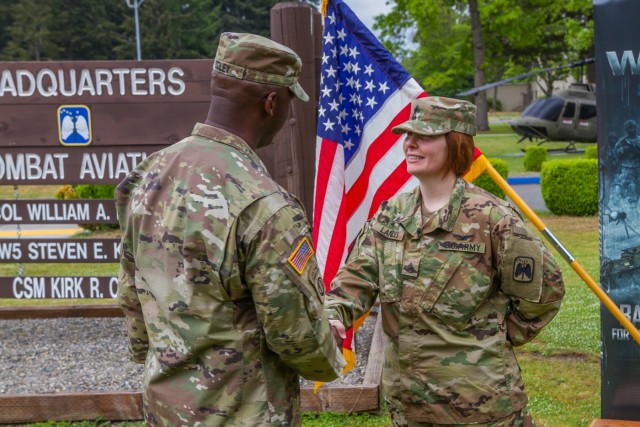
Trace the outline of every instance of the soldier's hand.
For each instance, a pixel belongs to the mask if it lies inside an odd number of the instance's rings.
[[[338,347],[342,349],[342,342],[346,337],[346,333],[345,328],[343,324],[340,320],[334,319],[330,319],[329,321],[332,333]]]

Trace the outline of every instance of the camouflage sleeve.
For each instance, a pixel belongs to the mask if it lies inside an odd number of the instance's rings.
[[[346,363],[338,350],[323,309],[324,285],[311,243],[310,229],[303,210],[293,205],[287,204],[270,217],[251,239],[246,248],[245,277],[253,298],[259,321],[264,331],[267,344],[272,351],[278,355],[281,361],[306,379],[320,381],[332,381],[338,377]]]
[[[378,257],[376,251],[376,237],[370,223],[366,223],[356,240],[344,266],[341,267],[331,284],[332,290],[328,293],[326,304],[328,317],[340,319],[347,329],[351,327],[356,320],[368,312],[375,302],[379,292],[380,273]]]
[[[116,193],[116,204],[120,226],[122,233],[120,263],[118,278],[117,302],[123,311],[125,316],[128,338],[129,359],[136,363],[144,363],[146,358],[149,345],[147,332],[143,317],[141,304],[138,297],[135,281],[135,262],[132,250],[132,245],[128,230],[128,218],[126,197],[121,194]]]
[[[497,261],[497,269],[500,276],[501,290],[509,299],[509,307],[506,320],[508,337],[514,346],[522,345],[530,341],[552,320],[559,310],[564,293],[564,288],[561,270],[551,253],[539,239],[529,230],[521,219],[515,216],[504,216],[493,229],[493,236],[498,239],[494,247],[498,248]]]

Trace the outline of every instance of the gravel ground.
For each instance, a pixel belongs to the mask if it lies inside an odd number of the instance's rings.
[[[123,318],[64,318],[51,319],[0,320],[0,394],[21,394],[98,391],[136,391],[141,389],[143,367],[127,360],[126,331]],[[376,316],[371,316],[356,333],[357,367],[329,385],[352,385],[361,383],[364,374]],[[301,380],[301,385],[312,385],[307,380]]]

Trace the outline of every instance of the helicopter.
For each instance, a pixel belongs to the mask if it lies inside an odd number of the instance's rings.
[[[572,83],[568,89],[558,91],[554,96],[538,99],[529,104],[518,117],[508,122],[513,130],[520,138],[517,143],[527,140],[535,142],[539,145],[548,142],[567,142],[567,146],[561,150],[567,152],[577,152],[576,142],[597,143],[596,116],[596,95],[594,86],[587,83]],[[466,96],[516,80],[542,73],[559,69],[579,66],[594,62],[592,58],[569,64],[535,71],[474,88],[457,94],[457,96]]]

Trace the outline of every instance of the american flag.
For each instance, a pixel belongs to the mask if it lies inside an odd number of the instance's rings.
[[[349,249],[363,225],[375,212],[381,202],[397,193],[413,188],[418,182],[407,173],[402,147],[403,135],[392,134],[391,128],[409,119],[412,99],[428,95],[364,25],[342,0],[324,0],[323,5],[324,23],[316,155],[316,173],[314,211],[314,244],[317,259],[327,287],[346,258]],[[349,333],[343,345],[348,370],[355,366],[355,355],[352,345],[352,333]]]
[[[339,267],[344,263],[350,247],[364,224],[375,212],[381,202],[400,192],[412,189],[418,182],[407,173],[402,146],[404,135],[393,134],[390,129],[410,118],[411,100],[428,95],[364,25],[342,0],[323,0],[322,10],[325,17],[322,45],[322,58],[316,153],[316,176],[313,221],[314,229],[313,243],[327,290]],[[343,352],[347,361],[345,372],[355,367],[355,352],[353,346],[353,333],[365,319],[361,318],[355,323],[343,344]],[[464,179],[471,181],[484,171],[488,161],[476,147],[473,164]]]

